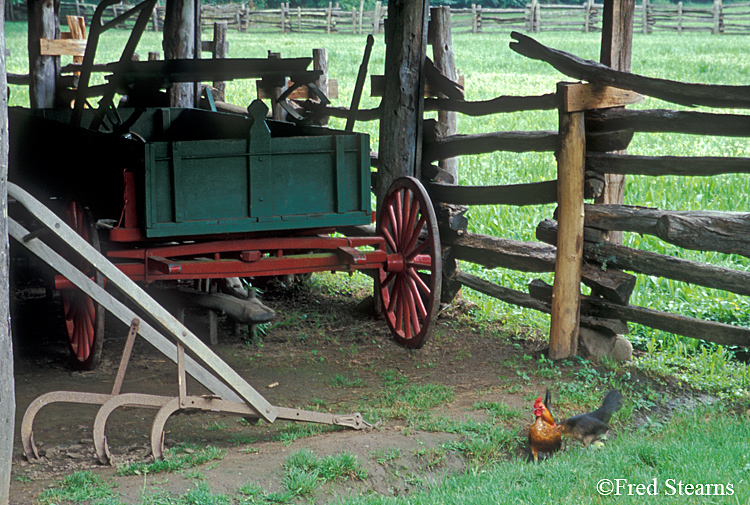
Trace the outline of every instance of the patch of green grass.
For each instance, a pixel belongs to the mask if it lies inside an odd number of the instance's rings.
[[[282,441],[285,445],[289,445],[296,440],[316,435],[322,433],[341,430],[342,428],[338,426],[321,424],[289,422],[280,427],[278,434],[275,436],[275,440]]]
[[[395,448],[390,448],[386,450],[377,450],[373,452],[373,457],[379,464],[384,466],[400,457],[402,454],[402,449],[397,447]]]
[[[211,446],[200,448],[190,444],[182,444],[174,448],[168,449],[164,459],[150,463],[140,463],[142,462],[131,463],[118,468],[117,475],[121,476],[130,475],[145,475],[163,472],[176,472],[195,467],[210,461],[223,459],[226,454],[225,450]]]
[[[103,482],[99,476],[90,471],[80,471],[72,474],[57,482],[50,488],[41,493],[38,498],[39,503],[43,505],[59,505],[87,503],[93,505],[121,505],[119,495],[113,491],[113,483]]]
[[[511,407],[504,403],[492,402],[476,402],[473,407],[474,410],[484,410],[494,417],[504,422],[509,422],[522,416],[523,414],[516,409]]]
[[[352,388],[363,387],[364,384],[362,378],[350,378],[340,374],[336,374],[331,380],[333,386],[341,388]]]

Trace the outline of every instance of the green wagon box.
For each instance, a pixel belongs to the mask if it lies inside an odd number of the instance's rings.
[[[249,116],[194,109],[155,108],[136,110],[120,109],[121,130],[116,134],[69,126],[70,111],[19,109],[11,114],[11,140],[12,176],[21,184],[55,198],[77,198],[90,207],[96,218],[118,218],[123,199],[122,171],[127,169],[135,174],[140,228],[146,237],[178,237],[348,226],[370,224],[371,217],[369,136],[363,134],[318,127],[266,120],[267,106],[256,100],[249,108]],[[48,139],[50,149],[39,149],[33,139]],[[65,151],[75,155],[60,156]]]

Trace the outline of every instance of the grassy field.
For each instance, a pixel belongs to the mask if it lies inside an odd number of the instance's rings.
[[[699,83],[746,84],[750,81],[750,37],[719,37],[708,35],[634,35],[632,71],[644,75]],[[553,92],[557,82],[566,78],[546,64],[525,58],[508,49],[509,34],[454,34],[454,43],[457,65],[465,79],[467,100],[489,99],[501,95],[533,95]],[[750,209],[750,179],[740,174],[715,177],[628,177],[625,193],[626,203],[675,210],[723,210],[740,211]],[[331,76],[339,80],[339,98],[333,104],[348,106],[364,46],[364,37],[344,35],[313,35],[241,34],[229,32],[229,57],[265,57],[270,49],[287,57],[308,56],[312,47],[327,47]],[[744,326],[750,322],[750,305],[745,297],[659,278],[640,275],[631,303]],[[540,181],[555,178],[555,161],[552,154],[493,154],[463,157],[460,161],[460,179],[463,184],[498,184]],[[746,139],[722,137],[711,138],[673,134],[636,134],[628,152],[643,155],[750,156],[750,145]],[[473,207],[469,214],[471,231],[520,240],[534,240],[534,230],[539,221],[552,215],[555,206],[516,208],[500,206]],[[557,111],[537,111],[476,118],[459,116],[459,133],[477,133],[507,130],[553,130],[557,128]],[[682,250],[645,235],[625,234],[625,245],[743,270],[750,268],[750,260],[740,256]],[[538,312],[520,309],[474,293],[466,294],[478,304],[477,315],[489,319],[503,319],[511,328],[529,326],[546,330],[549,318]],[[695,353],[703,344],[632,324],[632,341],[642,349],[667,349],[674,353]],[[599,34],[543,33],[536,37],[543,43],[589,59],[598,59]],[[7,45],[12,54],[8,61],[9,72],[26,72],[26,43],[24,23],[7,23]],[[501,269],[485,271],[467,263],[462,268],[510,288],[524,290],[534,275]],[[100,62],[115,60],[128,34],[123,31],[109,32],[101,45]],[[228,101],[246,106],[254,97],[254,82],[234,81],[227,86]],[[374,47],[369,69],[372,74],[382,73],[385,47],[381,37]],[[160,51],[160,34],[146,32],[137,52]],[[359,123],[356,128],[371,135],[372,146],[378,148],[378,122]],[[10,105],[27,105],[28,96],[25,88],[12,86]],[[655,99],[647,99],[642,108],[681,108]],[[376,107],[379,99],[370,97],[367,83],[361,107]],[[343,127],[343,120],[332,120],[333,127]],[[716,347],[708,346],[711,353],[717,353]],[[721,356],[732,356],[719,349]],[[551,282],[551,274],[542,277]]]

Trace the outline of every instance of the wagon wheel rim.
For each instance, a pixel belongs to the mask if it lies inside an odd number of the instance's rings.
[[[438,228],[434,210],[427,192],[418,180],[410,177],[404,177],[395,181],[386,194],[376,225],[378,234],[385,239],[384,248],[388,259],[379,272],[379,288],[382,312],[396,342],[408,348],[421,348],[432,332],[439,307],[442,272],[442,262]]]
[[[61,290],[64,321],[69,345],[70,354],[74,367],[83,370],[94,370],[101,356],[103,345],[105,311],[103,306],[79,289]],[[90,213],[74,200],[65,205],[65,214],[66,222],[80,235],[96,249],[100,251],[100,244],[98,235]],[[97,283],[102,287],[103,281],[102,275],[83,263],[79,265],[87,275],[94,275]]]

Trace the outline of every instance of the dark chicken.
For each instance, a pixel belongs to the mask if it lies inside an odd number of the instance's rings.
[[[560,449],[561,445],[561,433],[560,428],[555,422],[549,409],[550,401],[550,393],[547,389],[544,404],[541,397],[535,400],[534,406],[535,422],[530,426],[528,436],[532,455],[535,462],[538,461],[538,456],[539,452],[546,453],[551,453]]]
[[[608,424],[613,414],[621,407],[622,401],[622,396],[618,390],[611,390],[604,399],[601,407],[590,413],[577,415],[564,420],[558,425],[564,435],[579,441],[586,447],[591,443],[601,438],[607,431],[611,429]]]

